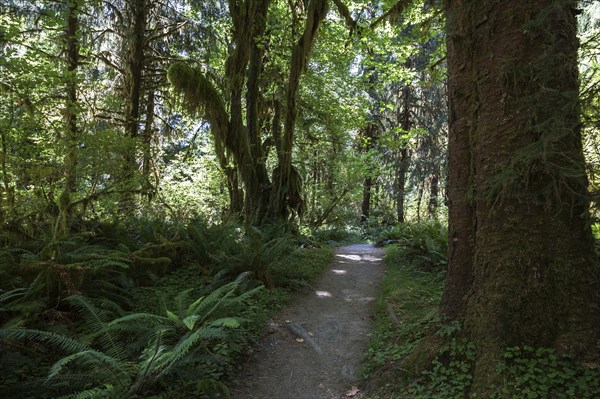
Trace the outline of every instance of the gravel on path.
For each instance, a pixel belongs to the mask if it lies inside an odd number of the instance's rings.
[[[295,295],[290,304],[278,317],[269,321],[268,334],[245,366],[239,384],[232,388],[232,398],[237,399],[336,399],[349,397],[360,398],[361,394],[356,392],[356,388],[360,389],[360,366],[367,347],[372,324],[375,300],[384,270],[382,259],[385,250],[365,244],[356,244],[337,248],[331,265],[313,284],[313,290]]]

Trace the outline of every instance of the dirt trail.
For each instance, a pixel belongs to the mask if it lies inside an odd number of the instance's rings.
[[[372,326],[372,315],[376,296],[384,271],[382,259],[384,250],[365,244],[357,244],[336,249],[332,264],[313,285],[314,290],[296,295],[287,309],[277,318],[269,322],[269,333],[244,369],[239,385],[232,389],[232,398],[237,399],[319,399],[342,398],[360,379],[360,365],[368,343],[368,334]]]

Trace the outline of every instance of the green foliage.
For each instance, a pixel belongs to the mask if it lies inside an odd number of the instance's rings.
[[[329,227],[316,229],[312,232],[312,237],[319,242],[340,245],[346,243],[354,243],[363,241],[360,230],[358,229],[347,226],[333,226]]]
[[[497,366],[497,370],[505,382],[495,392],[490,398],[496,399],[513,398],[554,398],[561,399],[574,398],[584,398],[588,399],[600,397],[600,370],[584,365],[577,364],[573,359],[559,356],[554,350],[545,348],[533,348],[528,346],[508,348],[503,356],[503,362]]]
[[[185,372],[188,367],[193,367],[196,381],[202,382],[198,386],[214,387],[219,376],[210,374],[210,364],[218,364],[231,330],[240,328],[242,321],[236,314],[240,314],[250,298],[260,291],[261,286],[244,292],[243,287],[248,281],[246,274],[242,274],[235,280],[197,299],[190,297],[191,290],[182,291],[174,300],[174,307],[165,310],[165,316],[149,313],[134,313],[109,321],[106,313],[82,297],[71,298],[84,312],[89,320],[83,327],[91,332],[85,336],[86,344],[70,337],[38,330],[10,329],[0,329],[0,337],[10,340],[33,341],[45,347],[54,347],[69,354],[55,362],[48,374],[48,383],[69,380],[71,391],[81,390],[76,394],[93,397],[127,397],[142,392],[163,377]]]
[[[388,398],[396,398],[398,393],[412,382],[413,375],[406,370],[407,374],[402,371],[401,363],[422,340],[425,336],[434,334],[440,327],[440,319],[438,313],[438,307],[443,287],[443,272],[435,273],[425,272],[414,265],[414,261],[408,261],[399,247],[392,246],[387,249],[385,257],[386,271],[376,304],[375,326],[366,356],[364,371],[368,380],[372,394]]]
[[[105,306],[122,311],[122,307],[132,306],[126,289],[132,285],[126,275],[130,261],[127,253],[87,242],[84,235],[76,235],[67,240],[45,242],[40,245],[40,249],[34,253],[24,250],[12,249],[5,252],[6,256],[0,260],[0,270],[6,277],[0,284],[0,307],[11,319],[11,324],[27,324],[33,322],[44,311],[58,305],[63,298],[82,292],[96,298],[103,298]]]
[[[447,261],[448,235],[446,226],[440,222],[434,222],[407,224],[400,224],[390,229],[382,231],[376,237],[376,241],[380,246],[388,242],[395,244],[401,249],[403,256],[415,261],[424,269],[429,270],[440,270],[445,269]]]
[[[461,339],[452,339],[449,345],[441,349],[431,365],[431,369],[423,372],[421,380],[414,383],[407,389],[408,397],[416,399],[462,399],[467,398],[473,377],[472,372],[476,357],[476,349],[474,343]]]

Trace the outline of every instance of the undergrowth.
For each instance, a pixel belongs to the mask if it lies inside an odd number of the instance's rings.
[[[4,349],[0,355],[0,391],[13,397],[52,398],[71,393],[75,397],[97,398],[150,397],[155,398],[222,397],[228,394],[227,384],[234,380],[240,357],[245,355],[262,334],[266,319],[286,304],[290,290],[306,287],[332,259],[332,247],[315,245],[304,248],[299,240],[279,226],[267,226],[263,229],[245,229],[233,224],[210,226],[201,222],[194,222],[184,226],[158,222],[141,222],[128,229],[109,224],[95,226],[93,231],[74,234],[61,242],[39,242],[23,248],[7,247],[0,250],[0,344]]]
[[[444,284],[446,258],[440,250],[446,246],[443,227],[436,224],[406,225],[382,232],[379,237],[380,241],[390,244],[385,257],[386,271],[376,309],[376,324],[367,354],[364,372],[370,399],[476,399],[470,392],[477,349],[473,343],[464,337],[459,322],[445,324],[439,314],[438,309]],[[491,388],[492,394],[488,399],[544,399],[548,398],[573,399],[600,399],[600,371],[592,365],[580,365],[573,359],[558,355],[553,349],[519,346],[506,349],[502,359],[495,369],[501,378],[502,385]]]
[[[443,272],[432,273],[421,270],[414,261],[407,263],[404,250],[397,246],[391,246],[387,251],[384,259],[386,266],[385,275],[376,304],[376,321],[366,358],[364,373],[374,398],[391,398],[410,384],[410,380],[399,380],[401,362],[416,346],[422,338],[434,332],[439,325],[438,307],[443,286]]]

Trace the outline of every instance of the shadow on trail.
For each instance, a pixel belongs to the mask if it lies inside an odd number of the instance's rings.
[[[313,284],[314,290],[295,295],[290,306],[277,317],[269,322],[269,333],[245,368],[239,384],[232,391],[233,399],[319,399],[340,398],[360,380],[360,367],[368,342],[368,334],[372,327],[372,318],[374,303],[384,270],[382,261],[384,249],[365,244],[356,244],[337,248],[331,265]]]

